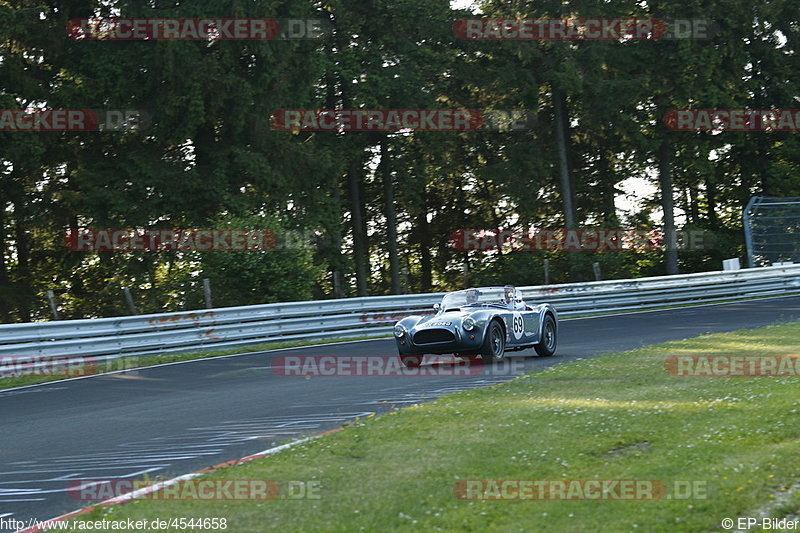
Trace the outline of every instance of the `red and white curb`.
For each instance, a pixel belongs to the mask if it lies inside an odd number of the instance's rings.
[[[298,445],[341,430],[341,428],[324,432],[318,435],[307,437],[294,441],[251,455],[222,463],[164,481],[157,482],[151,485],[136,490],[60,516],[48,520],[44,520],[38,525],[23,530],[19,530],[15,533],[37,533],[51,529],[50,524],[67,520],[89,513],[99,507],[124,504],[136,499],[159,491],[169,486],[229,467],[272,455],[284,450]]]

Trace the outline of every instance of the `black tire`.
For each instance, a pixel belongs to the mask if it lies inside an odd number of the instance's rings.
[[[505,354],[505,338],[504,331],[499,322],[493,320],[487,328],[483,344],[481,348],[480,356],[484,364],[489,364],[497,362],[503,359]]]
[[[550,314],[546,314],[542,330],[542,338],[539,344],[534,345],[534,348],[537,354],[544,357],[554,355],[557,345],[557,330],[554,318]]]
[[[407,368],[419,368],[422,362],[423,356],[419,355],[406,355],[404,356],[400,356],[401,360],[406,367]]]

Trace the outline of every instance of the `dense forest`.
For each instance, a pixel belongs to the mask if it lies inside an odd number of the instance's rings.
[[[674,127],[668,118],[683,109],[798,109],[798,0],[487,0],[470,9],[453,9],[448,0],[0,0],[0,110],[51,109],[135,110],[148,118],[136,127],[90,131],[0,131],[0,323],[50,319],[47,292],[53,290],[62,319],[128,314],[122,288],[127,286],[139,313],[204,308],[203,279],[210,280],[214,306],[443,290],[483,284],[541,285],[547,260],[550,283],[596,279],[592,264],[599,263],[603,279],[719,269],[723,258],[743,257],[742,210],[752,195],[800,196],[800,142],[793,131],[699,131]],[[697,230],[713,236],[702,249],[665,247],[621,251],[471,250],[452,245],[453,233],[468,228],[642,228],[662,231]],[[320,20],[325,31],[313,38],[108,40],[76,38],[70,20],[113,17],[194,19],[202,17]],[[324,131],[275,127],[275,113],[301,109],[525,110],[524,127],[450,130]],[[72,251],[64,238],[74,228],[240,228],[271,230],[280,245],[268,251]],[[463,19],[478,17],[510,19],[641,19],[707,21],[713,30],[706,35],[605,39],[466,39]]]

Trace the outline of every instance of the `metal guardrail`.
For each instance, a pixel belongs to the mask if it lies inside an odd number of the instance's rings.
[[[123,357],[230,348],[272,341],[341,339],[390,335],[393,323],[410,314],[433,313],[432,307],[445,293],[429,294],[367,297],[319,301],[280,303],[162,314],[21,324],[0,325],[0,364],[8,358],[33,357],[60,359],[88,356],[102,360]],[[527,302],[551,302],[563,317],[646,309],[680,304],[721,302],[726,300],[800,293],[800,265],[759,268],[683,275],[542,286],[520,287]]]

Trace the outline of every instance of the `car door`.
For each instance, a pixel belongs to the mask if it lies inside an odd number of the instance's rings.
[[[536,314],[522,309],[516,309],[508,311],[506,320],[508,335],[508,340],[507,344],[511,346],[517,346],[531,344],[535,339],[538,328],[538,318]]]
[[[529,345],[538,341],[539,321],[539,312],[527,310],[526,306],[523,301],[521,292],[517,289],[516,299],[511,307],[508,328],[510,340],[510,344],[515,346],[524,345]]]
[[[522,315],[523,329],[523,336],[524,340],[523,344],[530,344],[538,342],[538,335],[540,324],[540,315],[538,311],[523,310],[518,312]]]

